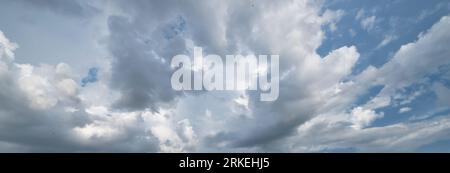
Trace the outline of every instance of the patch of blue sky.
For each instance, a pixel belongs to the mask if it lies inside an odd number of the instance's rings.
[[[168,29],[165,29],[163,33],[165,38],[169,40],[173,38],[178,35],[179,35],[186,31],[187,27],[186,25],[186,21],[182,16],[178,16],[175,20],[175,21],[169,24],[167,28]]]
[[[384,126],[403,122],[407,122],[413,120],[421,120],[430,118],[436,115],[434,112],[430,112],[437,108],[436,100],[436,96],[433,91],[427,90],[422,94],[416,97],[408,103],[408,102],[400,105],[396,104],[392,104],[386,107],[381,108],[376,110],[376,112],[384,112],[384,117],[376,120],[373,122],[372,126]],[[399,111],[403,108],[410,108],[410,110],[406,112]]]
[[[370,65],[379,68],[391,59],[401,46],[416,41],[421,33],[425,32],[442,17],[450,14],[450,1],[432,0],[428,1],[418,0],[381,0],[386,2],[366,0],[351,1],[345,0],[326,1],[324,9],[339,10],[343,10],[344,14],[334,30],[324,25],[325,34],[325,38],[321,46],[315,51],[323,57],[333,50],[345,46],[355,45],[360,53],[360,57],[353,70],[354,75],[358,74]],[[439,82],[450,88],[450,77],[449,66],[443,66],[435,73],[424,77],[425,80],[421,83],[414,84],[405,88],[400,93],[408,97],[419,91],[423,93],[408,101],[403,100],[404,104],[399,104],[402,100],[394,100],[391,105],[375,110],[377,113],[384,112],[384,117],[373,122],[372,126],[383,126],[407,121],[411,121],[440,116],[450,112],[448,108],[439,107],[437,103],[437,97],[432,88],[433,83]],[[382,90],[383,86],[375,86],[362,95],[355,101],[354,106],[362,105],[374,97]],[[373,16],[375,18],[373,26],[369,28],[362,25],[362,20]],[[400,111],[403,107],[405,111]]]
[[[449,64],[445,65],[439,67],[437,72],[432,74],[428,76],[427,76],[429,80],[430,83],[438,82],[442,84],[448,88],[450,88],[450,61]]]
[[[98,81],[98,73],[99,69],[95,67],[91,68],[90,68],[86,77],[84,77],[81,81],[81,86],[84,87],[89,83],[93,83]]]
[[[449,107],[443,107],[437,103],[437,96],[432,87],[436,82],[442,83],[442,74],[447,74],[447,68],[440,68],[446,70],[440,70],[434,74],[429,75],[424,77],[424,79],[421,83],[417,83],[401,89],[391,98],[391,103],[389,106],[377,109],[376,110],[377,113],[384,112],[384,117],[375,121],[371,126],[383,126],[400,122],[421,120],[431,118],[442,115],[447,115],[450,111]],[[357,101],[354,104],[355,107],[366,103],[374,97],[383,89],[382,85],[371,88],[364,94],[358,97]]]
[[[420,121],[426,119],[435,118],[435,117],[448,115],[450,112],[450,107],[446,106],[443,106],[438,103],[437,96],[432,87],[435,83],[440,83],[449,88],[450,88],[449,81],[446,77],[450,69],[450,66],[441,66],[438,71],[430,75],[424,76],[424,80],[420,83],[413,84],[407,87],[403,88],[397,92],[397,97],[391,98],[392,102],[389,106],[375,110],[378,112],[384,112],[384,117],[375,121],[371,126],[382,126],[408,121]],[[407,108],[407,111],[402,112],[401,109],[403,108]],[[375,92],[368,92],[374,95],[378,94]],[[363,104],[364,102],[359,103]]]
[[[372,1],[368,0],[352,1],[340,0],[342,1],[328,1],[324,7],[335,10],[340,9],[345,11],[344,15],[336,25],[337,27],[335,31],[329,30],[325,30],[326,37],[323,43],[316,51],[323,57],[333,50],[343,46],[355,45],[360,53],[360,57],[356,65],[353,70],[353,74],[358,74],[370,65],[379,67],[386,63],[402,45],[416,41],[419,34],[427,30],[443,16],[450,14],[450,2],[437,0],[426,1],[418,0],[399,0],[395,1],[387,0],[384,4],[379,1]],[[375,15],[375,20],[372,29],[364,28],[360,21]]]
[[[368,102],[369,101],[381,91],[384,87],[384,85],[376,85],[378,86],[374,86],[370,88],[369,88],[367,92],[359,96],[356,101],[355,101],[353,105],[356,107],[357,106],[362,105]]]

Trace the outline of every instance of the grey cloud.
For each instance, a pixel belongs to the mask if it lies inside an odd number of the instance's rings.
[[[228,138],[224,140],[234,147],[249,147],[262,145],[289,135],[296,127],[312,117],[316,116],[321,107],[328,102],[325,97],[320,96],[320,90],[329,90],[344,77],[349,74],[349,70],[358,56],[354,47],[344,47],[323,60],[314,51],[320,46],[323,36],[320,28],[330,22],[330,17],[322,17],[320,13],[320,5],[303,1],[292,3],[267,1],[255,3],[248,1],[233,1],[229,2],[213,1],[206,1],[202,3],[193,3],[168,1],[160,2],[136,1],[132,3],[123,1],[118,3],[129,16],[123,17],[109,17],[109,24],[110,32],[109,49],[113,56],[113,72],[111,86],[119,90],[122,96],[116,104],[117,108],[122,108],[134,110],[144,109],[150,107],[154,110],[160,106],[172,102],[179,93],[175,93],[171,88],[168,80],[171,73],[167,63],[162,63],[159,58],[169,62],[173,55],[187,52],[183,39],[191,39],[195,45],[204,47],[203,51],[221,55],[245,52],[254,52],[260,54],[280,54],[282,72],[286,72],[294,66],[294,72],[303,76],[291,75],[281,83],[281,94],[279,99],[275,102],[267,104],[258,102],[256,97],[250,96],[251,107],[255,119],[247,119],[231,120],[231,124],[246,124],[228,132],[236,136],[232,139]],[[181,36],[177,36],[173,39],[162,38],[164,28],[180,15],[186,22],[186,32]],[[309,66],[318,67],[317,71],[305,71]],[[341,61],[335,56],[345,56]],[[316,78],[323,77],[322,81]],[[296,48],[291,47],[296,44]]]
[[[27,99],[16,88],[15,83],[11,86],[4,86],[12,84],[2,83],[1,87],[0,99],[1,103],[0,108],[0,141],[7,141],[11,146],[15,146],[21,148],[15,152],[145,152],[154,152],[158,151],[157,140],[151,137],[151,134],[147,134],[142,126],[143,120],[139,123],[135,124],[136,129],[127,129],[125,137],[114,141],[110,143],[107,142],[95,145],[87,145],[81,144],[75,139],[72,131],[74,127],[82,127],[92,122],[88,115],[84,111],[80,111],[73,113],[69,113],[65,111],[60,107],[44,110],[38,110],[29,108]],[[151,140],[141,140],[142,135],[148,136]],[[0,148],[0,152],[8,152],[7,148]]]
[[[242,148],[251,149],[258,147],[265,147],[269,144],[293,134],[297,126],[324,111],[328,111],[335,106],[342,109],[353,97],[341,102],[337,99],[331,99],[319,94],[324,90],[331,90],[344,76],[348,75],[351,67],[358,56],[355,47],[345,47],[333,53],[323,61],[314,52],[320,44],[321,33],[317,31],[326,21],[309,24],[302,23],[300,19],[307,19],[311,18],[320,21],[319,13],[313,7],[300,3],[301,9],[309,7],[313,9],[299,15],[304,18],[299,19],[298,23],[289,21],[293,24],[285,27],[274,27],[279,23],[271,23],[280,20],[288,20],[288,15],[292,15],[291,10],[286,14],[269,18],[265,22],[259,15],[263,13],[271,14],[272,10],[279,11],[292,4],[284,3],[275,3],[273,9],[262,8],[264,3],[254,6],[250,4],[237,2],[236,4],[231,3],[226,5],[228,16],[224,17],[226,21],[226,44],[219,53],[223,52],[232,54],[247,50],[265,54],[281,54],[281,68],[283,72],[289,71],[290,67],[297,67],[289,77],[281,82],[280,96],[277,101],[269,103],[260,102],[256,94],[249,93],[250,108],[251,112],[250,118],[243,116],[236,116],[234,112],[228,110],[220,111],[214,111],[215,116],[220,117],[219,121],[229,124],[233,124],[233,128],[214,126],[219,132],[212,135],[207,134],[205,138],[208,147],[216,147],[220,149],[227,147],[237,150]],[[216,110],[223,110],[211,105],[223,104],[232,108],[229,104],[231,98],[206,99],[202,96],[199,100],[189,101],[195,103],[190,107],[209,108]],[[199,113],[186,113],[185,115],[195,122],[202,121],[214,124],[207,118],[200,118],[189,114],[197,115]],[[296,32],[297,30],[303,39],[291,38],[285,38],[286,33]],[[310,66],[317,67],[318,71],[309,72],[299,71]],[[289,49],[294,43],[306,47],[305,49]],[[200,129],[209,129],[201,123],[193,124]],[[246,8],[257,8],[251,14],[247,14]],[[341,65],[328,66],[334,63],[345,63]],[[251,32],[257,28],[262,32]],[[220,15],[220,9],[218,14],[211,14],[208,16]],[[276,33],[271,36],[271,32]],[[308,64],[310,60],[313,64]],[[308,73],[301,76],[302,73]],[[308,45],[304,45],[306,41]]]
[[[121,17],[109,17],[110,38],[108,46],[113,56],[113,64],[111,86],[121,91],[122,96],[116,104],[117,108],[121,108],[134,110],[139,109],[144,109],[150,107],[156,111],[159,103],[170,102],[178,94],[171,88],[170,81],[171,69],[170,69],[168,56],[173,54],[177,51],[184,50],[184,43],[179,40],[174,39],[164,45],[168,40],[161,39],[162,32],[157,32],[155,38],[151,30],[140,30],[140,25]],[[145,38],[148,34],[149,38]]]
[[[220,50],[220,43],[215,38],[222,38],[217,35],[218,23],[223,20],[210,11],[213,8],[217,8],[214,12],[221,8],[217,2],[194,3],[171,1],[119,1],[118,5],[130,15],[126,17],[112,16],[108,19],[110,34],[108,47],[113,57],[113,71],[111,83],[111,87],[121,91],[122,97],[116,102],[115,107],[122,109],[137,110],[144,109],[149,107],[156,111],[159,106],[169,103],[180,93],[173,90],[170,85],[170,76],[172,72],[170,68],[169,63],[172,57],[178,54],[187,53],[186,42],[185,38],[192,38],[195,44],[202,46],[207,50]],[[186,29],[187,34],[182,36],[179,32],[169,38],[165,35],[175,28],[172,27],[180,19],[187,23]]]
[[[67,65],[60,64],[56,66],[47,65],[35,66],[14,63],[14,50],[16,45],[8,40],[0,30],[0,64],[1,68],[0,75],[0,115],[0,142],[5,145],[0,145],[0,152],[9,152],[8,149],[18,150],[14,152],[139,152],[145,151],[154,152],[158,151],[158,140],[145,130],[145,123],[142,119],[138,119],[132,127],[126,127],[121,129],[124,136],[112,140],[94,139],[99,144],[85,143],[78,139],[77,134],[73,131],[78,127],[85,127],[97,121],[93,117],[86,112],[77,92],[77,88],[70,85],[73,80]],[[77,111],[67,111],[68,106]]]

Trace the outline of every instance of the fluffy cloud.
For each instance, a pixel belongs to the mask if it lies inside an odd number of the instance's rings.
[[[0,140],[4,141],[0,150],[6,152],[33,152],[37,151],[56,152],[160,152],[181,152],[195,148],[196,138],[188,120],[172,118],[172,113],[162,110],[158,113],[145,110],[134,112],[111,111],[107,106],[113,104],[102,99],[113,98],[114,93],[109,88],[103,88],[107,85],[102,80],[83,89],[77,81],[81,81],[79,77],[71,72],[70,68],[67,64],[61,63],[55,66],[46,64],[35,66],[28,64],[22,64],[14,62],[14,50],[19,46],[9,41],[0,31],[0,50],[2,69],[0,89],[0,125],[1,131]],[[97,92],[105,89],[107,92]]]
[[[360,129],[370,124],[375,119],[383,117],[383,115],[378,114],[374,111],[369,109],[370,110],[366,110],[361,107],[357,107],[351,110],[351,121],[352,121],[354,125],[352,127],[357,128],[355,129]]]
[[[207,54],[209,52],[222,55],[229,54],[258,52],[264,54],[280,54],[282,73],[286,73],[280,87],[289,90],[303,89],[295,93],[282,93],[277,102],[267,104],[255,102],[259,99],[252,93],[248,93],[245,109],[253,110],[244,114],[254,119],[230,119],[230,124],[248,124],[230,131],[226,126],[219,134],[232,135],[235,139],[217,139],[222,143],[228,143],[232,146],[249,146],[260,145],[289,134],[295,127],[316,114],[326,102],[325,98],[333,93],[336,87],[343,78],[351,73],[351,70],[359,55],[355,47],[343,47],[332,52],[327,56],[322,58],[314,52],[320,45],[324,35],[320,30],[324,26],[337,21],[342,15],[341,11],[320,11],[320,4],[307,1],[287,2],[264,2],[258,3],[234,1],[230,2],[208,2],[193,4],[179,4],[168,2],[155,2],[119,3],[128,16],[111,16],[109,19],[110,37],[108,45],[114,59],[113,63],[112,86],[120,91],[121,97],[114,106],[120,108],[139,110],[150,107],[156,111],[158,107],[171,103],[181,93],[176,93],[170,88],[168,79],[171,73],[168,63],[174,55],[185,52],[190,53],[193,45],[202,46]],[[154,7],[169,7],[162,12]],[[232,100],[242,101],[240,94],[232,94],[239,97]],[[210,105],[201,100],[197,100],[205,105]],[[214,11],[209,10],[211,6],[215,7]],[[201,124],[195,128],[203,129]],[[222,117],[224,122],[228,118]]]

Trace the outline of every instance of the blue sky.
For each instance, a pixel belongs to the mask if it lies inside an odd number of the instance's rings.
[[[444,16],[449,14],[450,10],[448,2],[442,1],[400,1],[389,1],[382,3],[375,1],[345,1],[331,2],[326,6],[330,9],[344,9],[347,15],[342,18],[337,24],[338,28],[334,31],[327,30],[327,37],[321,46],[318,50],[319,54],[325,55],[330,50],[345,45],[356,45],[361,56],[357,64],[353,69],[353,73],[357,74],[370,65],[377,67],[384,65],[402,45],[417,40],[418,35],[424,32]],[[427,76],[426,82],[405,87],[403,93],[410,94],[421,91],[421,94],[407,104],[403,105],[412,109],[406,113],[400,112],[401,107],[397,105],[392,105],[376,110],[383,113],[387,116],[373,122],[372,126],[384,126],[397,123],[412,121],[419,121],[414,117],[423,117],[423,119],[433,118],[439,116],[444,116],[450,112],[448,106],[443,106],[438,103],[436,94],[430,89],[433,83],[438,81],[449,88],[449,80],[441,77],[448,74],[448,63],[443,62],[444,66],[440,72]],[[422,146],[419,150],[423,152],[446,152],[450,151],[448,140],[443,140],[432,143],[428,145]],[[364,14],[364,16],[376,16],[375,24],[374,28],[369,30],[365,29],[357,18],[358,14]],[[384,86],[375,86],[365,95],[360,97],[361,101],[356,101],[355,106],[378,94]],[[383,40],[392,37],[390,41],[382,46]]]
[[[66,1],[46,0],[32,1],[20,0],[14,1],[0,0],[0,112],[0,152],[313,152],[450,152],[450,32],[450,3],[444,0],[391,0],[371,1],[367,0],[283,1],[143,1],[107,0],[91,1],[84,0]],[[261,102],[254,93],[243,91],[181,92],[172,90],[169,82],[172,71],[169,62],[177,54],[191,54],[194,46],[202,47],[205,53],[222,55],[244,53],[280,55],[280,74],[284,75],[280,82],[280,98],[272,102]]]

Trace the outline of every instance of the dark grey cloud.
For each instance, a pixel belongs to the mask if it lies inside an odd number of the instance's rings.
[[[122,96],[116,103],[117,108],[121,108],[134,110],[139,109],[151,108],[157,111],[158,104],[172,101],[177,94],[171,87],[170,82],[171,69],[169,65],[170,57],[177,53],[184,51],[184,44],[182,40],[173,39],[169,40],[162,38],[163,32],[159,30],[153,31],[150,29],[144,29],[133,21],[130,21],[123,17],[110,17],[109,20],[110,35],[108,47],[113,57],[113,64],[111,86],[121,91]]]

